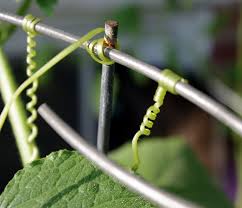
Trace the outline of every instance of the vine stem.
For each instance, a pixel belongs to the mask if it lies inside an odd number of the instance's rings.
[[[25,109],[19,97],[13,104],[13,106],[10,111],[9,113],[9,117],[13,132],[16,139],[16,141],[20,156],[22,164],[25,165],[30,162],[31,162],[32,158],[32,147],[28,144],[27,140],[26,140],[29,134],[29,129],[26,124],[26,118]],[[8,60],[2,48],[0,48],[0,91],[3,99],[6,104],[9,100],[10,100],[16,89],[16,86],[14,78],[12,74],[11,68],[8,62]]]
[[[82,45],[89,40],[98,34],[104,31],[104,29],[102,28],[98,28],[91,31],[87,34],[85,35],[77,41],[66,48],[59,53],[48,62],[36,72],[29,78],[22,83],[17,90],[13,93],[11,97],[6,104],[0,116],[0,133],[11,107],[20,94],[32,83],[37,79],[47,72],[49,70],[60,61]],[[20,147],[18,148],[23,148],[21,147]]]

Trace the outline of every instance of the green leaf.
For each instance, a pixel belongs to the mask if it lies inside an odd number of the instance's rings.
[[[164,189],[190,201],[192,201],[204,207],[211,208],[217,207],[222,208],[229,208],[233,206],[228,200],[223,192],[218,188],[204,168],[196,158],[191,150],[182,139],[169,138],[165,139],[154,139],[146,138],[139,143],[139,148],[141,160],[141,165],[138,171],[140,175],[150,182]],[[110,157],[124,166],[131,167],[132,161],[131,144],[127,144],[119,149],[111,153]]]
[[[38,160],[27,166],[22,170],[19,171],[9,183],[0,197],[0,207],[3,208],[34,208],[50,208],[107,208],[115,207],[124,208],[128,207],[133,208],[138,208],[142,207],[147,208],[153,207],[151,204],[145,201],[141,197],[130,192],[124,187],[115,182],[95,167],[88,161],[77,153],[65,150],[55,152],[43,159]]]
[[[52,14],[55,6],[58,2],[58,0],[36,0],[37,3],[42,10],[45,14],[50,15]]]
[[[119,8],[113,11],[113,14],[110,15],[110,19],[112,19],[117,20],[122,27],[120,27],[119,32],[121,34],[131,33],[136,34],[139,32],[141,25],[142,13],[141,15],[140,8],[136,6],[138,5],[133,5],[132,4],[122,7]]]

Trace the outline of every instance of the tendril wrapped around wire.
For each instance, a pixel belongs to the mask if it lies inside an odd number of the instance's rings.
[[[153,99],[155,102],[155,104],[149,107],[143,119],[143,121],[140,126],[140,130],[137,132],[133,138],[132,143],[133,156],[134,160],[133,163],[132,170],[135,171],[138,169],[140,162],[138,148],[138,141],[141,135],[149,136],[151,132],[151,127],[152,129],[155,119],[156,121],[157,115],[160,111],[160,107],[162,106],[167,90],[163,87],[160,84],[157,89]]]
[[[27,95],[30,99],[31,100],[27,103],[26,108],[30,113],[30,115],[27,120],[27,124],[30,128],[31,131],[27,139],[28,143],[32,145],[33,149],[32,157],[32,161],[38,158],[38,150],[36,146],[34,145],[34,141],[36,138],[38,134],[38,128],[35,123],[35,122],[37,118],[37,111],[35,107],[37,103],[37,98],[36,93],[38,86],[38,81],[36,78],[32,84],[32,85],[26,92]],[[36,43],[34,39],[36,37],[37,33],[35,30],[35,25],[41,20],[31,15],[27,15],[24,19],[23,24],[23,29],[26,31],[27,35],[27,56],[26,60],[27,64],[26,73],[28,77],[30,77],[34,74],[36,67],[36,61],[35,63],[34,58],[36,55],[36,50],[35,52]]]

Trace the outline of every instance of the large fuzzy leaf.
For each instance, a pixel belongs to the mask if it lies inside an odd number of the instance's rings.
[[[107,208],[111,207],[126,208],[126,207],[133,208],[149,208],[153,207],[151,204],[145,201],[139,196],[130,192],[124,187],[115,182],[96,168],[87,160],[77,153],[64,150],[57,152],[51,154],[45,158],[34,162],[18,172],[17,173],[7,186],[0,197],[0,208],[7,208],[72,208]]]

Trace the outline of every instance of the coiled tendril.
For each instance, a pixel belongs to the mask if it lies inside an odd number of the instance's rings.
[[[155,104],[149,107],[143,119],[143,121],[140,126],[140,130],[137,132],[133,138],[132,143],[133,156],[134,160],[132,168],[133,171],[136,171],[138,169],[140,162],[138,150],[138,141],[141,135],[149,136],[151,132],[151,127],[152,129],[155,119],[156,121],[157,115],[160,111],[160,107],[162,106],[164,98],[166,94],[167,90],[163,87],[160,84],[157,89],[153,99],[155,102]]]
[[[38,86],[38,79],[36,79],[32,84],[29,89],[27,89],[26,93],[30,100],[26,105],[26,109],[30,112],[30,115],[27,119],[27,124],[29,127],[31,132],[30,133],[27,139],[27,142],[33,146],[32,160],[34,160],[38,158],[38,150],[36,146],[35,147],[34,142],[38,134],[38,128],[35,122],[37,118],[37,111],[35,107],[37,103],[37,98],[36,93]],[[35,63],[34,58],[36,55],[36,50],[35,52],[36,43],[34,39],[37,34],[35,30],[35,25],[41,20],[31,15],[27,15],[24,19],[23,24],[23,29],[26,31],[27,35],[27,55],[26,60],[27,64],[26,73],[28,77],[31,77],[35,71],[36,67],[36,61]]]
[[[108,65],[114,64],[114,61],[111,60],[105,56],[103,49],[104,43],[105,43],[104,38],[100,38],[92,41],[88,44],[85,47],[86,50],[93,59],[94,60],[98,63]],[[96,51],[97,54],[96,55],[94,51]]]

